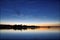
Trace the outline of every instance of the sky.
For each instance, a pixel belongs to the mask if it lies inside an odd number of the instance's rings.
[[[34,25],[59,25],[60,23],[60,15],[59,17],[60,13],[59,9],[60,7],[59,3],[60,1],[58,0],[0,0],[0,10],[1,8],[0,13],[0,24],[25,24],[29,25],[27,24],[31,25],[29,24]]]

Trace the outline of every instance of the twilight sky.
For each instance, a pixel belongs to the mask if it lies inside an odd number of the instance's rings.
[[[60,7],[59,3],[60,1],[58,0],[0,0],[0,10],[1,8],[0,13],[0,18],[1,16],[0,20],[0,24],[29,24],[33,25],[31,24],[38,25],[44,25],[42,24],[46,25],[50,25],[54,24],[55,25],[59,25],[60,24],[60,20],[59,22],[60,18],[59,14],[60,16],[59,7],[60,9],[59,5]]]

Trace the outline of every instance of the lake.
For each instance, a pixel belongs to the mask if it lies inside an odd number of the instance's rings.
[[[59,40],[60,38],[59,39],[60,35],[60,28],[36,28],[38,29],[33,29],[21,30],[8,29],[4,29],[0,30],[0,40],[52,40],[50,39],[55,40]]]

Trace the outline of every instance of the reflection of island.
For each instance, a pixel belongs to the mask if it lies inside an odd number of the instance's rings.
[[[9,29],[20,30],[25,29],[23,30],[31,29],[42,28],[60,28],[60,26],[37,26],[31,25],[33,26],[21,25],[4,25],[0,24],[0,29]]]

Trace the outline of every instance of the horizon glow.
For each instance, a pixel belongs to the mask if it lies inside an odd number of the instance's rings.
[[[15,0],[11,1],[13,0],[7,0],[9,1],[5,0],[5,1],[0,0],[0,9],[1,7],[0,14],[0,18],[1,16],[0,20],[0,24],[8,24],[13,25],[18,24],[16,25],[20,24],[27,25],[32,25],[45,26],[60,26],[60,14],[59,7],[60,9],[59,4],[60,1],[58,0]]]

